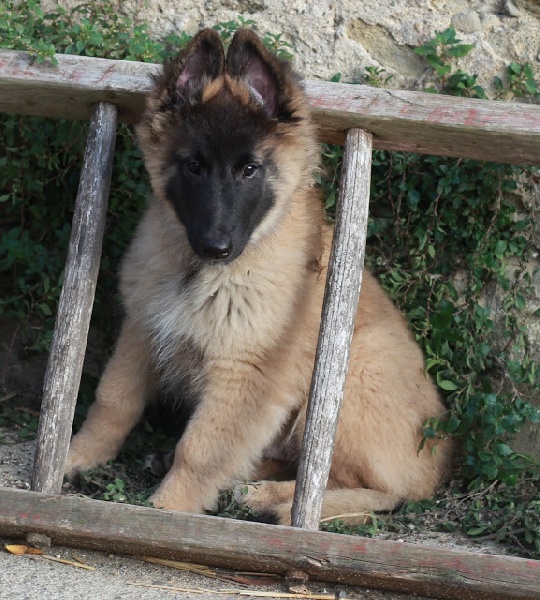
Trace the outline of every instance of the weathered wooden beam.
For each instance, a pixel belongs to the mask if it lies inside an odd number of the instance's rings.
[[[302,453],[298,471],[292,515],[292,522],[294,526],[318,530],[323,496],[329,473],[338,419],[349,363],[350,348],[360,293],[366,244],[371,173],[372,136],[363,130],[352,129],[347,132],[339,196],[337,206],[333,240],[328,269],[318,344],[308,406]]]
[[[73,418],[80,381],[100,261],[116,135],[116,106],[106,103],[100,103],[95,107],[90,123],[83,165],[72,224],[72,229],[65,269],[64,280],[45,378],[32,481],[32,490],[48,493],[59,493],[62,485],[64,467],[69,445]]]
[[[0,535],[22,537],[30,531],[50,536],[58,543],[77,547],[139,555],[143,554],[228,568],[283,573],[293,569],[303,570],[315,579],[426,595],[442,599],[483,600],[537,599],[540,588],[540,562],[512,557],[459,552],[384,540],[368,540],[358,537],[261,524],[112,503],[71,496],[55,496],[0,487]]]
[[[343,130],[348,127],[360,127],[372,133],[374,148],[518,164],[540,164],[540,106],[534,105],[464,98],[421,92],[382,89],[355,85],[323,83],[308,81],[305,87],[315,118],[319,124],[322,138],[327,141],[340,143]]]
[[[324,140],[342,144],[345,131],[353,127],[365,129],[374,135],[373,144],[375,148],[433,154],[521,164],[540,164],[540,106],[462,98],[418,92],[379,89],[367,86],[307,81],[306,91]],[[28,53],[0,49],[0,111],[84,120],[90,116],[92,104],[99,101],[113,102],[120,108],[120,121],[136,122],[143,108],[144,96],[151,87],[150,75],[159,71],[158,65],[56,54],[58,67],[47,64],[33,64]]]
[[[96,102],[108,102],[116,105],[119,111],[118,120],[125,122],[136,122],[143,110],[145,96],[151,88],[151,75],[160,71],[159,65],[128,61],[122,61],[70,55],[56,55],[59,64],[55,67],[49,60],[39,64],[33,62],[29,54],[24,51],[0,50],[0,111],[10,113],[84,120],[91,118]]]

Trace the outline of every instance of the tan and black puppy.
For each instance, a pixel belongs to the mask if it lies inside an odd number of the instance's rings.
[[[220,490],[240,481],[275,476],[283,466],[294,470],[298,461],[321,312],[331,232],[324,224],[322,207],[312,177],[318,166],[319,147],[303,91],[288,65],[269,53],[253,31],[237,32],[226,55],[217,32],[204,29],[156,80],[138,131],[154,194],[124,261],[121,274],[121,291],[127,316],[114,354],[107,366],[85,425],[72,441],[66,472],[67,477],[112,460],[158,388],[180,395],[193,406],[193,415],[176,448],[173,466],[151,499],[157,507],[196,512],[214,508]],[[449,441],[419,450],[422,422],[445,411],[423,367],[423,357],[405,322],[373,277],[365,273],[351,352],[350,368],[322,517],[391,509],[403,500],[432,496],[450,461]],[[274,514],[281,523],[289,523],[294,481],[264,481],[251,486],[241,500],[256,510]]]

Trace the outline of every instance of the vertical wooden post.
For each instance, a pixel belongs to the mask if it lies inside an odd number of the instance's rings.
[[[348,368],[350,347],[360,292],[366,243],[371,167],[372,135],[360,129],[350,129],[346,136],[340,191],[337,207],[335,228],[328,270],[319,338],[307,412],[307,420],[303,443],[303,450],[299,466],[292,513],[292,525],[318,531],[324,491],[326,487],[330,468],[337,424]]]
[[[80,381],[99,267],[115,145],[117,116],[117,108],[109,103],[102,102],[97,105],[90,121],[84,160],[72,224],[72,229],[57,317],[45,378],[32,481],[32,489],[39,492],[56,494],[61,491],[63,473],[71,435],[71,429]]]

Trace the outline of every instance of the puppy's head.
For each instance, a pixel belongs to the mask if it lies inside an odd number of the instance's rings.
[[[193,252],[204,261],[226,263],[238,257],[250,242],[270,233],[277,227],[298,186],[309,184],[311,171],[316,165],[314,154],[315,141],[303,92],[287,64],[268,52],[255,33],[244,29],[236,33],[226,55],[218,33],[209,28],[200,32],[176,59],[167,63],[147,101],[145,114],[137,129],[155,193],[161,200],[169,204],[184,228]]]

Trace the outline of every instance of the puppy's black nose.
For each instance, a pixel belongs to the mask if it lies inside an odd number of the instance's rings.
[[[224,259],[228,257],[232,250],[232,243],[229,239],[223,238],[216,238],[204,237],[202,240],[202,253],[205,257],[215,259]]]

